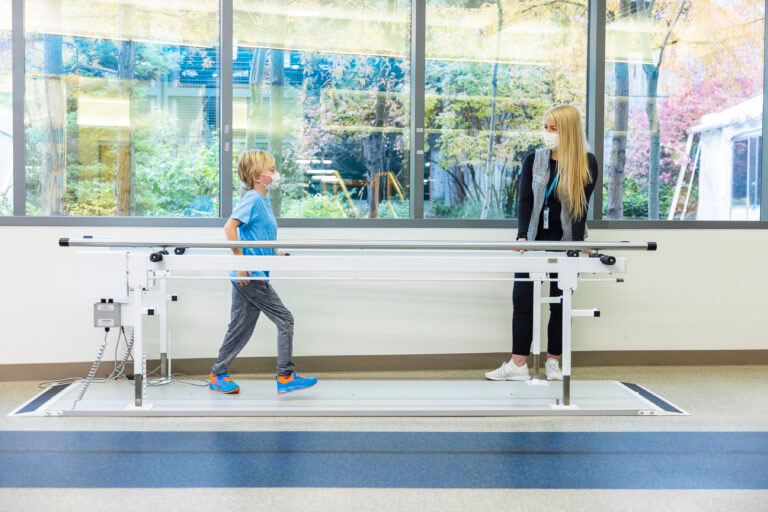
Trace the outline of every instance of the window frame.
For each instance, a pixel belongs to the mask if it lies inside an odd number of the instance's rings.
[[[25,68],[24,0],[12,0],[13,174],[13,215],[0,217],[0,226],[13,226],[218,227],[222,226],[232,211],[232,132],[233,80],[221,80],[220,87],[219,217],[207,218],[163,217],[47,217],[26,215],[24,102]],[[424,219],[424,91],[423,87],[411,87],[410,127],[412,135],[410,149],[410,219],[331,219],[279,218],[278,225],[282,227],[321,228],[482,228],[516,229],[516,219]],[[587,137],[602,169],[603,163],[606,7],[606,0],[589,0],[587,83]],[[602,172],[590,203],[589,226],[593,229],[768,229],[768,143],[768,137],[762,137],[760,221],[700,220],[681,221],[617,220],[602,220]],[[424,84],[426,0],[411,0],[411,84]],[[219,19],[221,77],[231,77],[233,61],[233,0],[220,0]],[[763,97],[768,96],[768,53],[765,46],[768,39],[768,23],[764,23],[764,54]],[[768,133],[768,119],[764,102],[762,117],[762,134]]]

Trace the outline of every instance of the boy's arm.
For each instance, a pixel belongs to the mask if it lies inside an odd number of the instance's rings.
[[[238,228],[241,224],[241,221],[234,219],[230,219],[225,223],[224,229],[227,239],[233,241],[239,240],[238,235]],[[242,248],[233,247],[231,249],[234,255],[243,255]]]
[[[236,219],[229,219],[225,225],[224,228],[227,239],[234,241],[238,240],[238,228],[242,222]],[[242,248],[235,247],[231,248],[234,255],[243,255]],[[248,271],[238,271],[237,276],[241,278],[249,277],[250,275]],[[239,285],[248,285],[250,281],[246,280],[239,280]]]

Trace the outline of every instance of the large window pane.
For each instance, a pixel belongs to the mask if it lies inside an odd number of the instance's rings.
[[[26,56],[26,173],[27,213],[31,215],[144,216],[218,216],[219,152],[218,118],[219,106],[219,3],[214,0],[151,2],[140,0],[100,1],[27,0],[25,4]]]
[[[760,0],[692,0],[642,3],[625,0],[609,0],[607,4],[605,119],[605,167],[604,217],[611,219],[759,220],[759,211],[763,97],[764,2]]]
[[[13,141],[12,118],[12,76],[11,71],[12,67],[11,12],[11,0],[0,0],[0,215],[11,215],[13,211]]]
[[[521,161],[527,153],[540,145],[544,113],[556,104],[572,103],[584,112],[586,92],[588,0],[565,2],[502,0],[497,2],[457,0],[427,0],[426,35],[426,89],[425,216],[456,218],[515,218]]]
[[[235,37],[233,127],[235,159],[244,148],[269,150],[276,158],[278,171],[283,175],[282,187],[270,196],[276,214],[285,217],[372,217],[409,218],[409,97],[410,1],[375,0],[367,2],[327,1],[320,4],[309,0],[287,1],[234,0],[234,33]],[[235,176],[234,202],[239,198],[239,185]]]

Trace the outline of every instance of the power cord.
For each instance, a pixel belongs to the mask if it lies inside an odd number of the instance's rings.
[[[91,383],[101,383],[115,380],[123,376],[128,359],[132,359],[131,353],[133,344],[133,334],[129,342],[126,336],[124,330],[121,326],[121,330],[118,336],[115,348],[114,365],[112,372],[106,378],[90,378]],[[89,378],[84,379],[80,377],[73,377],[55,380],[45,381],[38,384],[38,388],[43,389],[57,385],[81,382]],[[127,348],[122,360],[118,361],[117,355],[121,336],[125,339]],[[97,359],[91,369],[99,367],[97,363],[103,356],[103,352],[106,348],[106,345],[103,345],[98,354]],[[105,343],[108,335],[108,329],[105,335]]]
[[[86,379],[82,387],[81,388],[77,397],[73,403],[72,409],[74,409],[81,400],[94,378],[108,344],[108,340],[109,328],[105,328],[105,335],[104,340],[98,351],[97,356],[93,363]],[[119,333],[118,335],[118,343],[119,341]]]
[[[125,375],[125,369],[129,360],[134,361],[132,351],[134,343],[134,334],[132,330],[129,340],[125,332],[125,328],[121,327],[117,337],[114,352],[114,364],[113,369],[107,377],[101,378],[95,377],[108,344],[109,328],[105,328],[105,334],[104,341],[98,350],[97,355],[86,378],[75,377],[46,381],[39,383],[37,388],[44,389],[58,385],[80,383],[84,384],[73,404],[73,410],[84,396],[90,384],[115,381],[124,376],[127,383],[133,384],[133,375]],[[181,373],[173,373],[169,379],[159,379],[152,381],[147,380],[147,385],[155,387],[166,385],[173,382],[200,387],[207,387],[209,383],[206,379],[191,376]],[[125,341],[126,349],[122,359],[118,362],[118,354],[121,338]],[[155,369],[147,373],[147,377],[154,375],[161,369],[159,364]]]

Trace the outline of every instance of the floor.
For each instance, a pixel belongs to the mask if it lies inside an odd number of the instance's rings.
[[[0,459],[6,471],[0,473],[0,510],[91,510],[94,503],[114,505],[114,510],[138,496],[148,506],[159,506],[169,510],[199,510],[211,506],[231,510],[285,507],[320,510],[494,510],[629,510],[698,511],[730,509],[768,511],[768,366],[710,367],[679,367],[576,368],[576,378],[628,381],[643,385],[691,414],[687,416],[631,417],[494,417],[472,418],[397,417],[189,418],[24,418],[4,416],[38,392],[38,382],[0,382]],[[480,371],[455,372],[319,374],[322,379],[478,379]]]

